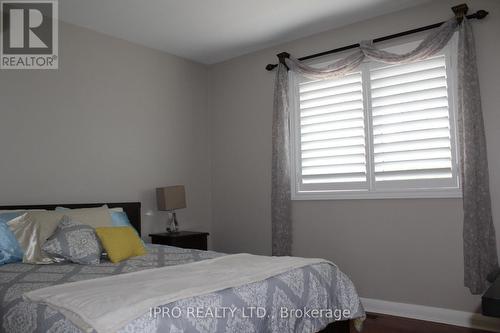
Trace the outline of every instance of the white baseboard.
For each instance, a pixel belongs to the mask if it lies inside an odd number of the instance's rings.
[[[446,324],[490,331],[495,332],[500,332],[500,318],[496,318],[484,316],[478,313],[473,313],[434,307],[401,303],[365,298],[361,298],[362,303],[366,311],[376,313],[385,314],[421,320]]]

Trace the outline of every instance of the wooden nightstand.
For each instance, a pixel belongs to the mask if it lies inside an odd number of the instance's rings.
[[[175,233],[162,233],[148,234],[152,239],[152,243],[155,244],[167,245],[185,248],[204,250],[207,250],[207,238],[210,233],[203,232],[179,231]]]

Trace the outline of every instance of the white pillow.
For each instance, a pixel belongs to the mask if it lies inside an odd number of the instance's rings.
[[[99,207],[95,208],[88,208],[53,211],[29,212],[28,215],[34,219],[40,226],[41,239],[45,242],[55,231],[62,217],[66,215],[82,224],[88,225],[94,228],[99,227],[104,227],[113,226],[112,222],[111,215],[108,209],[104,207]]]

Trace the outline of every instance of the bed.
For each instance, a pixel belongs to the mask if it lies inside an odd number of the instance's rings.
[[[131,321],[118,332],[321,332],[349,332],[349,321],[355,321],[360,325],[365,315],[357,293],[350,279],[335,266],[325,263],[318,263],[281,273],[265,280],[230,288],[161,305],[162,315],[157,315],[153,310]],[[43,304],[31,302],[23,298],[23,294],[30,291],[56,285],[142,271],[159,267],[172,266],[213,259],[226,255],[221,253],[179,248],[161,245],[146,244],[148,255],[132,258],[115,264],[105,260],[96,265],[82,265],[67,263],[60,263],[48,265],[32,265],[20,263],[13,263],[0,266],[0,313],[1,323],[0,332],[83,332],[71,321],[63,313]],[[68,208],[84,208],[97,207],[107,204],[109,208],[121,207],[126,212],[133,227],[140,233],[141,229],[140,203],[96,203],[63,205]],[[273,315],[285,309],[328,309],[339,310],[333,314],[318,316],[299,312],[295,317],[287,312],[284,317]],[[21,209],[42,209],[53,210],[59,205],[0,206],[0,210]],[[204,309],[194,317],[187,309]],[[340,312],[347,309],[350,314],[346,317]],[[259,309],[264,310],[259,315]]]

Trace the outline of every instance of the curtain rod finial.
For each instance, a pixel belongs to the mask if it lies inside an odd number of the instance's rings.
[[[488,15],[490,13],[484,10],[479,10],[474,14],[476,19],[482,19]]]
[[[457,18],[458,23],[461,23],[464,17],[467,13],[468,11],[468,7],[466,3],[462,4],[452,7],[452,10],[455,14],[456,20]]]
[[[289,58],[290,56],[290,54],[286,52],[282,52],[278,54],[277,55],[277,56],[280,60],[281,62],[281,59]]]
[[[283,64],[287,69],[287,70],[289,69],[287,65],[285,60],[290,57],[290,54],[286,52],[282,52],[276,55],[279,59],[279,63]]]
[[[278,66],[275,64],[269,64],[265,67],[267,71],[271,71]]]

